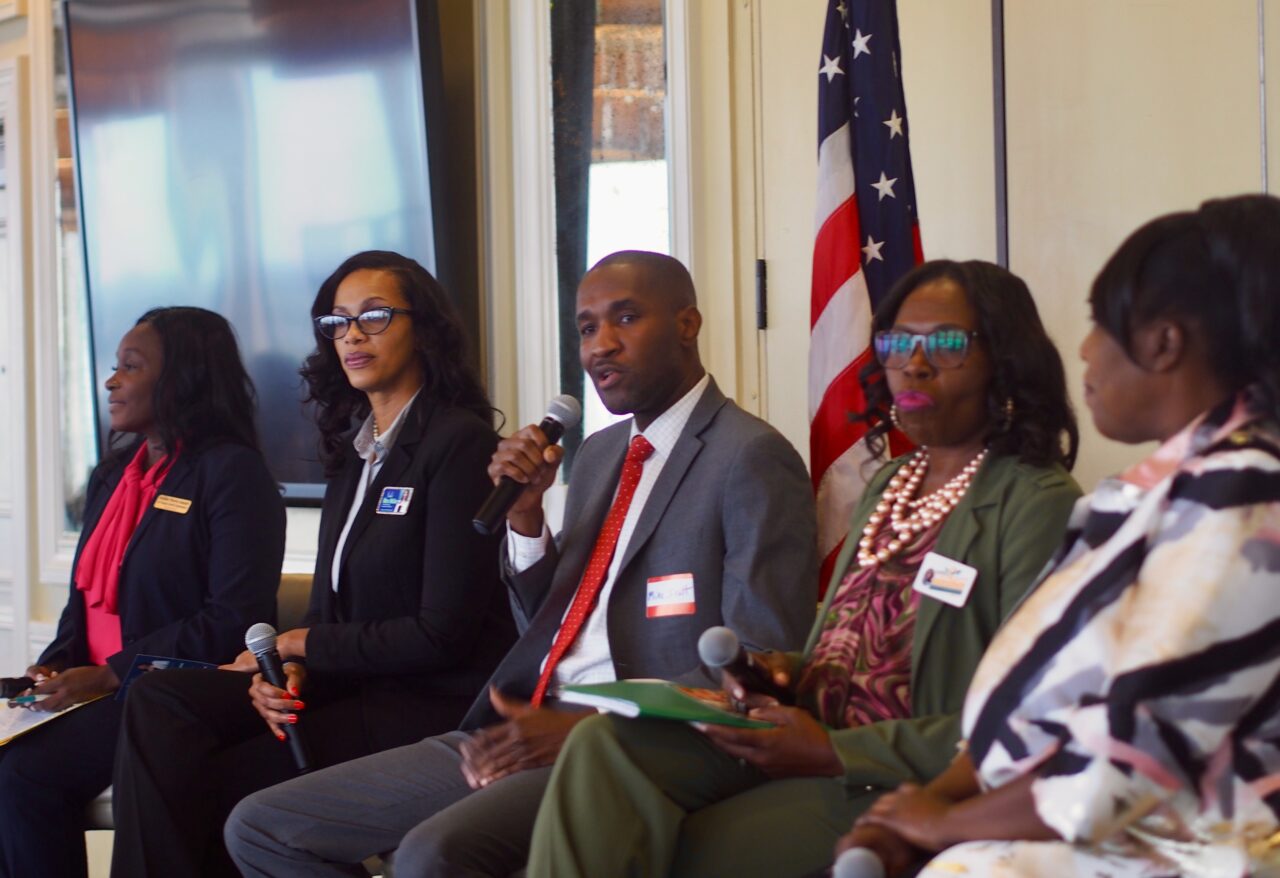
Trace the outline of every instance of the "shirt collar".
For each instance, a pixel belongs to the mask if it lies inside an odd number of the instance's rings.
[[[653,446],[656,454],[665,458],[669,456],[690,418],[694,409],[710,382],[710,373],[704,373],[703,377],[680,399],[652,421],[646,429],[641,432],[633,418],[631,426],[631,438],[642,434]]]
[[[373,437],[373,428],[374,420],[372,411],[366,418],[353,440],[353,445],[359,457],[367,461],[371,459],[377,460],[383,458],[394,445],[407,414],[421,392],[421,386],[403,407],[389,426],[380,431],[376,443]]]
[[[1250,389],[1245,389],[1229,399],[1200,414],[1176,434],[1165,441],[1151,454],[1122,472],[1117,478],[1121,482],[1136,486],[1144,491],[1158,484],[1181,467],[1185,461],[1202,453],[1211,446],[1257,419]]]

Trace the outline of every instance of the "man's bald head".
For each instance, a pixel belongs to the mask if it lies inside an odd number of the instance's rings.
[[[644,287],[645,291],[661,298],[675,311],[697,306],[696,293],[692,278],[687,268],[678,260],[668,255],[650,251],[626,250],[613,253],[601,259],[588,271],[588,275],[602,269],[626,266],[633,271],[636,280]]]

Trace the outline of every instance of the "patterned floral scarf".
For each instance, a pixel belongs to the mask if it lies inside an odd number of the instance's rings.
[[[908,718],[912,715],[910,685],[912,644],[919,594],[911,588],[925,555],[932,551],[942,527],[942,522],[921,533],[903,552],[877,568],[860,568],[854,560],[839,584],[828,611],[819,640],[803,670],[798,686],[799,702],[830,728],[846,728],[889,719]],[[881,548],[897,535],[886,527],[877,537],[876,549]]]

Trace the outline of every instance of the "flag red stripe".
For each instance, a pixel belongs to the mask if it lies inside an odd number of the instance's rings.
[[[820,228],[815,242],[811,288],[811,328],[815,324],[831,298],[840,287],[860,269],[860,229],[855,198],[850,197],[833,212]]]
[[[865,433],[865,425],[849,420],[848,413],[864,410],[864,399],[858,375],[870,359],[870,349],[864,351],[831,382],[811,424],[810,435],[810,459],[813,482],[816,488],[827,468],[859,438]]]

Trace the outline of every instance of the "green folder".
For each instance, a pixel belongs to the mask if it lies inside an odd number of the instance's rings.
[[[630,680],[598,684],[563,686],[558,695],[559,701],[587,706],[629,717],[641,717],[724,725],[748,728],[772,728],[772,724],[750,719],[740,714],[724,710],[684,693],[678,685],[666,681]]]

